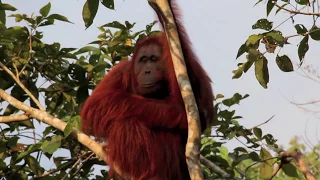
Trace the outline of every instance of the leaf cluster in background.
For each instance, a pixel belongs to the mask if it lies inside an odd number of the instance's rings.
[[[286,21],[291,19],[294,27],[297,33],[296,35],[290,35],[286,37],[283,35],[280,29],[281,25],[273,27],[273,23],[266,18],[259,19],[253,26],[252,24],[252,29],[259,29],[263,31],[262,33],[258,34],[254,34],[250,35],[244,44],[240,46],[236,58],[239,58],[241,55],[246,54],[246,61],[244,62],[238,63],[238,68],[233,71],[233,79],[237,79],[241,77],[243,73],[246,73],[252,66],[254,63],[255,70],[254,68],[256,78],[262,87],[267,88],[269,81],[269,77],[268,62],[271,60],[266,58],[265,53],[276,53],[275,59],[276,63],[281,71],[286,72],[290,72],[294,71],[292,61],[289,55],[283,54],[283,51],[280,55],[280,50],[285,46],[291,45],[288,38],[301,37],[301,41],[298,45],[297,52],[297,57],[301,66],[304,60],[305,56],[309,49],[309,40],[310,38],[316,41],[320,41],[320,28],[316,24],[318,18],[314,18],[314,24],[309,30],[302,24],[296,24],[294,21],[295,16],[291,15]],[[275,2],[276,3],[282,2],[282,8],[288,5],[292,6],[297,6],[294,10],[304,9],[300,7],[308,6],[308,1],[295,1],[296,5],[292,2],[287,0],[267,0],[266,6],[267,18],[273,10],[276,9],[275,16],[280,12],[285,11],[280,8],[275,6]],[[262,2],[262,0],[258,0],[256,5]],[[310,18],[313,18],[311,15]]]

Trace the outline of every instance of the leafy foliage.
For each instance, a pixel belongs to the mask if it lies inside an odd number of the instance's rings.
[[[266,15],[269,16],[271,12],[277,8],[275,15],[282,11],[290,12],[290,17],[284,20],[280,25],[273,27],[273,23],[267,18],[259,19],[252,27],[252,29],[261,29],[263,33],[250,35],[244,44],[240,46],[236,58],[237,58],[246,53],[252,58],[246,57],[247,61],[244,63],[238,63],[238,69],[233,71],[234,74],[233,79],[237,79],[241,77],[243,73],[246,73],[253,63],[255,66],[255,72],[256,78],[262,87],[266,88],[269,81],[269,75],[267,62],[271,60],[266,58],[265,54],[267,53],[274,54],[277,49],[278,51],[275,57],[276,62],[280,70],[284,72],[290,72],[294,71],[293,63],[289,55],[280,55],[280,50],[285,46],[292,45],[288,42],[290,38],[301,37],[302,39],[298,46],[297,53],[300,62],[298,66],[302,65],[306,54],[309,49],[309,36],[312,40],[319,41],[320,39],[320,30],[315,24],[308,31],[305,24],[295,24],[294,18],[298,14],[310,15],[310,18],[313,18],[313,22],[316,24],[317,19],[312,16],[320,13],[313,9],[313,13],[304,12],[303,9],[308,6],[316,6],[315,2],[303,1],[304,0],[292,2],[285,0],[281,0],[282,4],[279,4],[280,0],[268,0],[266,4]],[[280,29],[282,24],[291,19],[297,34],[293,35],[284,36]],[[292,7],[296,7],[295,10],[286,9],[287,4]],[[262,0],[257,1],[256,5],[262,2]],[[253,51],[256,56],[251,56]],[[264,44],[264,47],[259,45]]]
[[[59,14],[50,14],[51,4],[49,3],[39,10],[39,15],[13,14],[8,16],[19,22],[23,21],[28,25],[22,26],[6,27],[4,23],[0,23],[0,62],[16,75],[19,80],[26,86],[36,98],[43,98],[46,111],[68,123],[64,132],[58,131],[49,125],[38,137],[20,136],[19,133],[35,132],[34,120],[28,120],[17,123],[2,124],[0,139],[1,144],[0,153],[1,176],[19,179],[26,179],[31,177],[42,176],[45,171],[40,160],[43,155],[49,159],[53,157],[56,168],[52,173],[47,175],[60,179],[71,177],[83,179],[92,175],[92,165],[97,164],[104,164],[96,158],[88,159],[90,153],[82,145],[69,136],[73,128],[80,128],[80,118],[79,113],[81,106],[93,88],[99,83],[109,69],[120,60],[131,55],[135,41],[158,31],[150,31],[155,23],[151,23],[146,29],[132,34],[131,29],[135,25],[128,22],[124,24],[114,22],[98,27],[101,32],[96,41],[91,42],[88,46],[79,49],[75,48],[63,47],[58,43],[48,44],[42,41],[43,33],[37,30],[38,27],[53,25],[55,20],[70,22],[67,18]],[[9,74],[2,70],[0,74],[0,88],[9,92],[14,97],[23,102],[29,102],[31,106],[37,108],[37,106],[12,78]],[[19,112],[15,107],[4,103],[0,100],[5,107],[1,114],[5,116],[12,115]],[[60,149],[67,149],[72,154],[69,158],[52,156]],[[4,5],[2,9],[7,10],[17,10],[9,5]],[[34,139],[34,143],[22,143],[25,138]],[[87,162],[80,165],[76,163],[78,159],[83,159]],[[110,3],[110,1],[104,1],[104,5]],[[19,162],[24,162],[22,166]]]

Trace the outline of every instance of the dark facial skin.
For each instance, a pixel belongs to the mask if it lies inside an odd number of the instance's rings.
[[[161,99],[165,98],[168,94],[168,90],[167,83],[165,76],[164,65],[163,61],[161,60],[162,56],[162,51],[160,46],[153,44],[151,44],[140,48],[137,54],[135,61],[134,71],[136,78],[138,86],[138,93],[145,97],[152,98]]]

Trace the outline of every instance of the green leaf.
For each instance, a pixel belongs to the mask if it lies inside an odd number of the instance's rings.
[[[53,25],[54,23],[54,19],[52,18],[47,18],[45,21],[39,24],[39,27],[44,26]]]
[[[49,2],[48,4],[41,8],[39,12],[40,12],[40,13],[43,17],[47,17],[50,11],[51,7],[51,3]]]
[[[95,40],[97,41],[93,41],[87,44],[98,44],[98,45],[103,43],[103,41],[99,40]]]
[[[12,14],[8,17],[15,17],[15,21],[17,22],[21,22],[19,21],[23,20],[23,16],[20,14]]]
[[[268,62],[266,58],[265,57],[261,55],[255,63],[255,72],[256,78],[262,87],[267,88],[267,83],[269,82],[269,78],[268,65],[267,67]]]
[[[73,123],[72,122],[68,122],[66,128],[65,126],[64,133],[65,137],[69,136],[73,129]]]
[[[243,72],[245,72],[246,73],[252,65],[253,65],[254,61],[248,61],[244,63],[243,66]]]
[[[2,160],[0,158],[0,170],[5,170],[7,167],[6,163]]]
[[[125,20],[125,24],[128,30],[132,29],[136,23],[131,24],[130,22],[126,21]]]
[[[268,31],[272,29],[273,23],[274,22],[271,22],[266,19],[259,19],[252,27],[252,29],[263,29]]]
[[[33,152],[38,151],[41,146],[41,144],[37,143],[39,144],[34,144],[30,145],[27,149],[27,151],[25,151],[19,154],[17,158],[18,159],[20,159],[28,155]]]
[[[114,0],[102,0],[101,3],[106,7],[110,9],[114,10]]]
[[[262,134],[262,130],[259,128],[254,128],[253,131],[256,137],[260,140],[261,140]]]
[[[244,153],[248,153],[248,152],[245,148],[241,147],[238,147],[233,150],[236,151]]]
[[[69,21],[66,17],[59,14],[52,14],[46,18],[49,19],[53,19],[62,21],[71,23],[73,23]]]
[[[250,158],[248,154],[243,154],[235,156],[230,156],[233,157],[234,161],[232,162],[232,166],[235,167],[236,166],[241,162],[249,159]]]
[[[258,2],[256,2],[254,6],[255,6],[264,0],[258,0]]]
[[[89,59],[89,63],[93,66],[97,65],[100,59],[101,55],[102,54],[94,54],[92,55],[91,55]]]
[[[6,15],[5,11],[1,10],[0,11],[0,26],[1,24],[4,25],[6,24]]]
[[[61,142],[62,138],[61,136],[53,136],[51,140],[52,141],[46,141],[48,140],[44,141],[44,142],[41,147],[41,149],[45,152],[50,153],[48,154],[52,154],[61,146]]]
[[[218,148],[220,150],[220,154],[221,158],[222,158],[227,161],[230,161],[228,150],[226,147],[222,146]]]
[[[13,49],[14,47],[13,43],[9,40],[5,39],[0,39],[0,45],[3,45],[8,46],[9,49]]]
[[[61,48],[60,53],[68,53],[72,51],[76,50],[76,48]]]
[[[12,137],[8,140],[8,144],[6,144],[10,147],[16,147],[17,143],[17,142],[19,139],[19,137],[18,136],[14,136]]]
[[[93,19],[94,19],[97,13],[99,5],[99,0],[87,0],[83,7],[82,14],[83,19],[85,24],[86,29],[87,28],[93,23]]]
[[[0,25],[2,23],[4,26],[6,23],[6,15],[5,10],[0,10],[0,23],[1,21]],[[2,6],[3,5],[1,1],[1,0],[0,1],[0,6]]]
[[[153,21],[153,22],[147,25],[146,26],[146,32],[149,33],[150,33],[152,29],[154,26],[158,21]]]
[[[260,173],[264,180],[265,179],[270,179],[272,177],[272,173],[273,169],[272,167],[274,162],[274,160],[270,159],[272,160],[266,160],[272,158],[271,154],[265,149],[263,148],[261,148],[260,153],[260,157],[262,161],[260,164]]]
[[[262,139],[264,139],[267,143],[269,145],[274,145],[274,143],[278,140],[275,140],[273,136],[271,134],[267,134],[263,136]]]
[[[290,59],[287,55],[279,56],[277,54],[276,61],[276,62],[278,66],[280,69],[281,70],[284,72],[289,72],[293,71],[293,67],[292,63]]]
[[[296,167],[290,163],[286,164],[283,164],[282,168],[281,168],[285,174],[291,177],[294,177],[299,178],[299,177]]]
[[[245,94],[242,99],[248,98],[249,96],[249,94]]]
[[[282,6],[278,8],[275,14],[275,15],[280,11],[287,5],[288,5],[288,3],[284,3],[286,4],[280,5]],[[285,2],[289,0],[283,0],[281,1],[285,1]]]
[[[31,122],[33,121],[27,120],[23,121],[21,121],[18,123],[20,126],[24,126],[30,128],[34,128],[34,124]]]
[[[232,79],[236,79],[240,78],[243,73],[243,68],[242,64],[244,63],[241,63],[238,67],[238,69],[232,71],[232,72],[234,75],[233,74]]]
[[[0,3],[0,10],[7,10],[12,11],[16,11],[17,9],[9,4],[4,4]]]
[[[246,45],[247,44],[242,44],[238,51],[236,58],[236,59],[246,52],[247,52],[247,48],[248,49]]]
[[[269,15],[275,5],[274,0],[268,0],[267,5],[267,11],[266,9],[267,13],[267,17]]]
[[[268,38],[269,37],[268,41],[270,42],[268,43],[274,44],[278,44],[282,46],[286,41],[286,39],[285,39],[280,31],[276,31],[274,30],[265,34]]]
[[[258,58],[260,56],[260,52],[258,50],[254,49],[250,48],[252,49],[249,49],[247,57],[248,61],[255,62]]]
[[[221,102],[224,104],[224,105],[229,107],[235,105],[235,104],[239,104],[240,100],[244,99],[243,98],[241,94],[237,93],[235,93],[232,98],[226,99]]]
[[[308,45],[309,35],[306,35],[301,41],[298,47],[298,55],[301,63],[301,65],[303,61],[306,54],[309,49],[309,43]]]
[[[317,41],[319,41],[320,39],[320,28],[318,28],[318,27],[314,25],[310,30],[310,32],[309,30],[311,38]]]
[[[123,30],[127,30],[126,26],[125,26],[119,22],[118,21],[114,21],[110,23],[108,23],[102,26],[103,27],[110,27],[119,29]]]
[[[225,96],[221,94],[217,94],[215,99],[219,99],[224,97]]]
[[[295,0],[297,4],[303,5],[307,5],[309,1],[310,0]]]
[[[308,31],[303,24],[297,24],[294,26],[298,34],[305,34],[307,31],[308,33]]]
[[[48,128],[47,126],[43,132],[43,137],[47,136],[48,134],[52,132],[54,128],[52,126],[48,126]]]
[[[259,155],[255,152],[254,151],[250,153],[249,156],[253,161],[260,161],[260,159]]]
[[[259,34],[260,35],[252,34],[254,35],[250,35],[246,42],[247,47],[248,46],[251,46],[256,44],[260,42],[259,41],[263,38],[263,35]]]
[[[92,54],[99,54],[100,53],[100,49],[92,46],[86,46],[80,49],[76,52],[73,54],[77,55],[88,52],[90,52],[90,51],[94,53]]]
[[[43,172],[41,167],[38,161],[32,156],[29,155],[24,158],[24,159],[28,165],[29,167],[32,171],[32,172],[38,176],[40,176]]]

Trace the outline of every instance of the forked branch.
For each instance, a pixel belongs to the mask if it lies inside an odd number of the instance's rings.
[[[45,123],[52,126],[61,131],[65,131],[64,130],[67,124],[63,121],[59,119],[54,117],[46,112],[29,106],[16,99],[7,93],[2,89],[0,89],[0,98],[6,101],[13,106],[23,111],[29,115],[29,116]],[[104,160],[106,156],[101,145],[96,142],[88,136],[74,128],[71,134],[82,144],[87,147],[98,156]],[[26,120],[23,118],[27,118],[23,115],[18,115],[20,116],[13,116],[16,120],[17,121],[22,120]],[[5,122],[6,119],[8,123],[10,118],[6,117],[2,117]]]

